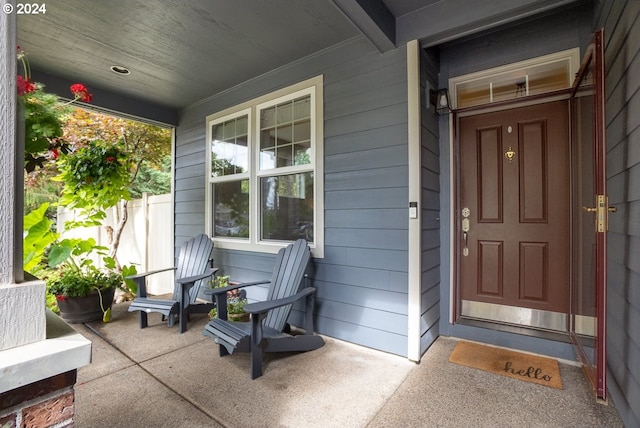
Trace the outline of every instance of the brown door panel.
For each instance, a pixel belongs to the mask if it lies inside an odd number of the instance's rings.
[[[460,206],[469,208],[469,231],[467,237],[468,256],[460,256],[460,287],[462,299],[551,311],[568,313],[569,290],[569,162],[568,107],[566,100],[469,117],[460,118]]]

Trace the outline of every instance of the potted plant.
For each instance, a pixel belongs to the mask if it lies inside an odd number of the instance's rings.
[[[244,307],[248,302],[245,290],[240,290],[236,289],[227,292],[227,310],[228,320],[240,322],[245,322],[250,320],[250,315],[244,311]],[[211,288],[221,288],[230,285],[229,276],[216,276],[210,282]],[[217,308],[213,308],[209,313],[209,319],[217,318]]]
[[[244,311],[244,307],[248,302],[247,298],[234,297],[232,298],[228,298],[227,303],[227,315],[229,321],[242,322],[246,322],[250,320],[250,315]],[[213,308],[209,313],[209,319],[217,318],[217,308]]]
[[[25,270],[43,279],[47,287],[47,305],[69,322],[85,322],[102,319],[106,322],[110,320],[110,310],[116,287],[124,285],[123,275],[135,274],[135,267],[124,267],[122,273],[116,271],[114,259],[107,256],[107,248],[98,245],[93,238],[84,239],[80,238],[60,239],[60,234],[53,230],[53,221],[45,216],[49,204],[44,204],[37,209],[32,211],[24,217],[24,256],[23,265]],[[96,264],[100,259],[103,267],[99,268]],[[48,296],[55,296],[55,300],[51,303]]]
[[[116,288],[123,287],[124,281],[122,273],[115,271],[115,261],[106,255],[107,248],[96,244],[93,238],[84,239],[78,238],[62,240],[53,244],[49,252],[49,267],[54,269],[46,274],[46,282],[50,293],[55,295],[60,314],[67,322],[74,323],[88,322],[102,319],[105,323],[110,321],[111,308]],[[104,268],[98,268],[93,261],[101,256]]]
[[[94,267],[85,271],[65,270],[48,281],[49,292],[55,295],[61,318],[70,323],[78,323],[94,321],[101,319],[105,322],[110,322],[111,308],[116,288],[121,286],[123,280],[121,274],[114,272],[103,272]]]

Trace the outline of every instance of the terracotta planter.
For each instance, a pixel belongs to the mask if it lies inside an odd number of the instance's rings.
[[[60,310],[60,315],[67,323],[82,323],[101,320],[103,319],[103,310],[100,304],[99,292],[95,291],[87,296],[81,297],[68,297],[60,295],[56,296],[58,306]],[[114,297],[115,289],[101,290],[102,298],[102,305],[105,311],[112,306]]]

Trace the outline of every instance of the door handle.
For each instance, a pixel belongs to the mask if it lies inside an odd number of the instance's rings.
[[[469,252],[467,244],[468,237],[468,233],[469,232],[465,231],[463,233],[463,244],[464,242],[463,251],[463,256],[468,256]]]
[[[465,257],[469,255],[468,244],[467,246],[468,238],[468,232],[470,228],[470,219],[469,221],[470,210],[465,207],[462,211],[462,217],[463,215],[462,224],[463,249],[462,253]]]
[[[604,195],[596,195],[596,207],[589,207],[583,206],[582,209],[586,212],[591,212],[596,214],[595,224],[596,226],[596,232],[605,232],[608,228],[608,217],[609,213],[613,213],[617,212],[617,207],[608,207],[608,198]]]

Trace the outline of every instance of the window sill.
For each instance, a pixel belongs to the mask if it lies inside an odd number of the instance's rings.
[[[294,241],[287,242],[263,241],[259,243],[252,243],[247,240],[234,240],[222,238],[213,238],[214,242],[215,248],[220,249],[243,251],[260,253],[275,254],[281,249],[292,243]],[[312,258],[324,258],[324,249],[315,244],[309,244]]]

